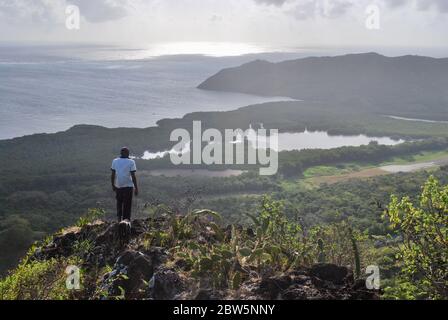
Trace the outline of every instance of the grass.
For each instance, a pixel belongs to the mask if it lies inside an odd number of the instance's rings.
[[[448,150],[444,151],[440,151],[424,152],[411,156],[405,157],[399,157],[395,158],[390,161],[382,163],[381,165],[403,165],[410,164],[418,162],[427,162],[437,160],[448,157]]]
[[[400,157],[396,157],[388,161],[383,162],[379,163],[361,164],[353,163],[344,163],[334,166],[316,166],[305,170],[304,175],[305,179],[310,178],[326,176],[330,176],[343,175],[352,173],[367,169],[371,169],[383,166],[390,165],[404,165],[416,163],[433,161],[445,158],[448,158],[448,150],[444,151],[435,151],[423,152],[413,155],[406,156]]]
[[[314,177],[327,176],[340,175],[350,173],[356,171],[358,171],[361,167],[360,165],[353,163],[346,163],[348,164],[344,164],[336,166],[319,166],[308,168],[303,174],[305,178],[310,178]]]
[[[447,124],[441,123],[428,123],[408,121],[392,119],[378,115],[371,115],[360,118],[353,116],[353,121],[359,125],[369,134],[382,136],[386,135],[391,136],[399,135],[397,136],[422,137],[447,137],[448,135]]]
[[[365,178],[385,174],[379,167],[390,165],[408,165],[416,163],[428,162],[448,158],[448,150],[443,151],[430,151],[402,157],[396,157],[386,162],[365,164],[349,163],[345,163],[334,166],[318,166],[307,169],[304,173],[304,179],[298,182],[302,186],[308,189],[315,187],[323,183],[333,183],[350,179]],[[286,184],[282,187],[293,188]]]

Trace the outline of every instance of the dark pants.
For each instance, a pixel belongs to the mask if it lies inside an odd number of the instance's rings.
[[[132,186],[127,188],[121,188],[117,189],[116,194],[117,206],[117,210],[118,220],[120,221],[127,220],[131,220],[132,198],[133,200],[133,190]]]

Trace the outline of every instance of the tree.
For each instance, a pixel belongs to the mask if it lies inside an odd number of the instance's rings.
[[[448,298],[448,186],[442,187],[434,177],[430,177],[423,189],[419,206],[414,206],[408,196],[400,200],[394,195],[386,214],[392,225],[403,237],[403,242],[399,252],[399,258],[403,263],[402,271],[404,278],[409,282],[404,282],[405,287],[413,288],[415,298],[425,297],[430,298]]]
[[[13,266],[17,263],[19,259],[27,250],[34,240],[34,233],[28,221],[18,216],[14,215],[0,221],[0,270],[4,270]]]

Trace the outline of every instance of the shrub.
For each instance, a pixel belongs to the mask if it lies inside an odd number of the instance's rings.
[[[391,202],[385,215],[389,220],[393,228],[404,237],[397,258],[403,261],[402,274],[404,280],[401,284],[401,288],[405,288],[408,296],[412,294],[416,298],[424,297],[429,298],[446,298],[448,294],[448,186],[442,187],[434,177],[430,177],[423,189],[419,206],[415,206],[408,196],[400,200],[396,196],[392,196]]]
[[[66,282],[67,276],[65,273],[66,267],[75,263],[65,260],[52,259],[44,261],[33,261],[27,262],[26,260],[20,264],[16,270],[0,282],[0,300],[63,300],[72,298],[72,293],[66,287]]]

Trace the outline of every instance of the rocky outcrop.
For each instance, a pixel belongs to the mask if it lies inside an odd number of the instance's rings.
[[[131,250],[125,250],[118,258],[112,271],[104,275],[103,281],[100,284],[100,299],[122,297],[126,299],[135,299],[139,297],[139,293],[146,290],[150,281],[154,274],[154,263],[150,257],[140,252]]]
[[[322,264],[299,270],[293,270],[283,274],[262,279],[257,279],[249,281],[242,286],[241,295],[242,299],[258,300],[262,299],[299,300],[339,300],[378,299],[377,293],[366,289],[362,287],[356,288],[353,274],[349,268],[328,264]]]
[[[88,275],[84,284],[85,290],[79,295],[83,299],[131,299],[182,300],[189,299],[206,300],[229,299],[257,300],[274,299],[290,300],[343,299],[378,299],[378,292],[367,290],[361,281],[354,281],[353,273],[349,268],[328,264],[320,264],[307,268],[297,268],[279,274],[271,271],[264,274],[246,270],[238,263],[233,266],[234,270],[244,274],[239,289],[233,290],[227,287],[216,288],[207,277],[199,279],[190,275],[191,266],[186,259],[177,258],[175,251],[176,247],[166,247],[167,242],[163,240],[164,232],[173,228],[172,222],[161,219],[134,220],[128,233],[124,234],[117,223],[99,221],[81,228],[70,228],[54,236],[52,240],[36,249],[30,259],[41,260],[76,256],[83,261],[82,267]],[[231,239],[231,228],[224,228],[220,235],[212,227],[197,230],[197,243],[219,243],[218,237],[225,242]],[[254,232],[250,228],[244,232],[249,237],[254,236]],[[240,233],[244,230],[240,227],[235,227]]]

